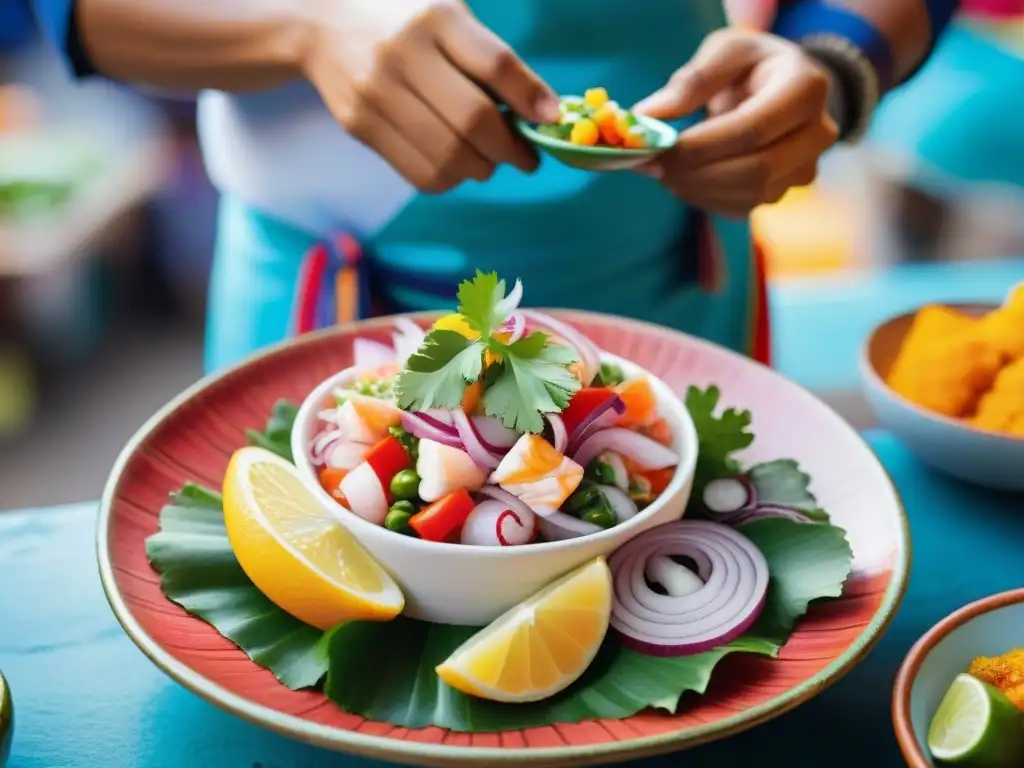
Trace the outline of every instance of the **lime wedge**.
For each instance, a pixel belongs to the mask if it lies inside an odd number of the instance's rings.
[[[1017,709],[1001,691],[967,674],[959,674],[942,700],[929,728],[927,739],[928,747],[934,758],[941,762],[983,766],[1018,766],[1024,758],[1024,712]]]
[[[5,765],[10,751],[13,728],[13,704],[9,689],[2,674],[0,674],[0,768]]]

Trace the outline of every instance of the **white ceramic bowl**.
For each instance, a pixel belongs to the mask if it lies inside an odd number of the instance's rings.
[[[881,324],[871,333],[862,350],[860,364],[863,391],[880,424],[898,437],[924,462],[948,474],[971,483],[996,489],[1015,491],[1024,491],[1024,438],[978,429],[968,422],[929,412],[900,396],[889,387],[885,380],[916,314],[917,310],[894,317]],[[993,310],[996,304],[949,304],[963,313],[978,315]]]
[[[490,547],[430,542],[398,534],[366,521],[338,504],[321,486],[308,455],[308,445],[318,429],[317,414],[329,400],[332,392],[349,374],[344,370],[322,382],[302,403],[292,434],[292,451],[301,475],[321,499],[400,585],[406,599],[405,615],[437,623],[483,626],[560,575],[600,555],[608,555],[643,530],[681,518],[689,501],[698,451],[697,433],[684,404],[664,382],[636,365],[610,354],[604,358],[621,366],[628,376],[646,375],[652,383],[662,416],[670,423],[674,437],[673,448],[681,457],[674,477],[662,495],[633,518],[603,532],[568,540],[511,547]]]

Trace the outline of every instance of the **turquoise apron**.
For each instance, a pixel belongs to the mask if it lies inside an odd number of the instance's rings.
[[[274,220],[232,196],[222,199],[210,298],[206,366],[215,370],[295,332],[334,321],[337,308],[334,277],[359,250],[361,308],[365,313],[373,296],[377,310],[390,312],[453,307],[456,284],[479,268],[524,281],[528,305],[580,308],[638,318],[680,329],[745,353],[751,349],[756,298],[748,224],[710,216],[687,208],[651,179],[628,172],[598,174],[572,170],[547,158],[533,175],[504,166],[486,183],[468,182],[442,196],[415,195],[395,217],[358,249],[344,238],[323,244],[313,235]],[[645,0],[635,4],[609,0],[477,0],[469,3],[479,18],[512,46],[558,93],[572,93],[601,84],[621,103],[630,104],[661,87],[710,32],[726,24],[722,0]]]

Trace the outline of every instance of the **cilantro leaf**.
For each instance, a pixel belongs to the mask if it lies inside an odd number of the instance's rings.
[[[455,331],[441,330],[431,330],[416,352],[409,357],[404,368],[396,377],[395,388],[398,404],[403,410],[422,410],[434,408],[453,409],[461,406],[467,386],[479,378],[483,368],[483,354],[486,348],[482,343],[471,341]]]
[[[459,302],[458,311],[472,328],[481,334],[484,341],[488,340],[505,318],[499,316],[498,308],[505,296],[505,282],[499,279],[496,272],[486,273],[478,271],[472,280],[463,281],[458,288],[457,297]]]
[[[699,491],[709,482],[717,478],[737,474],[740,470],[740,464],[730,455],[750,446],[755,437],[749,430],[752,416],[748,410],[739,411],[731,407],[716,415],[721,391],[713,385],[704,390],[691,386],[688,390],[684,401],[694,423],[698,438],[699,450],[694,483],[695,497],[699,498]]]
[[[562,411],[581,384],[567,368],[576,360],[575,353],[567,347],[547,344],[547,335],[540,333],[534,333],[510,345],[501,345],[501,362],[493,365],[501,370],[498,374],[489,373],[489,377],[496,376],[485,390],[483,398],[485,412],[489,415],[499,418],[506,427],[522,432],[541,433],[544,427],[543,414]]]

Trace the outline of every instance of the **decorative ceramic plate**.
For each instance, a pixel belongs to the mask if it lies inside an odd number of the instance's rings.
[[[245,442],[244,430],[261,428],[274,402],[283,397],[299,402],[324,379],[351,364],[355,337],[388,341],[393,326],[387,317],[319,332],[271,349],[224,373],[201,382],[170,403],[137,433],[119,458],[104,495],[98,529],[98,554],[103,585],[114,611],[127,633],[158,666],[192,691],[231,712],[281,734],[332,749],[401,762],[429,765],[492,765],[498,763],[530,763],[544,766],[598,764],[677,750],[729,736],[773,718],[814,697],[859,662],[889,624],[905,589],[910,556],[907,524],[897,493],[881,465],[857,433],[815,397],[764,367],[705,342],[665,329],[619,318],[585,313],[559,313],[605,350],[638,363],[682,395],[691,385],[720,387],[723,404],[752,411],[756,441],[739,457],[750,464],[785,457],[795,459],[810,477],[817,502],[845,532],[853,553],[853,570],[838,600],[814,603],[775,658],[736,653],[721,661],[704,695],[685,694],[674,713],[648,709],[622,719],[600,719],[492,733],[448,731],[438,727],[405,728],[348,713],[316,690],[289,690],[211,626],[167,599],[147,556],[146,539],[159,530],[159,514],[170,493],[192,480],[218,489],[231,454]]]

